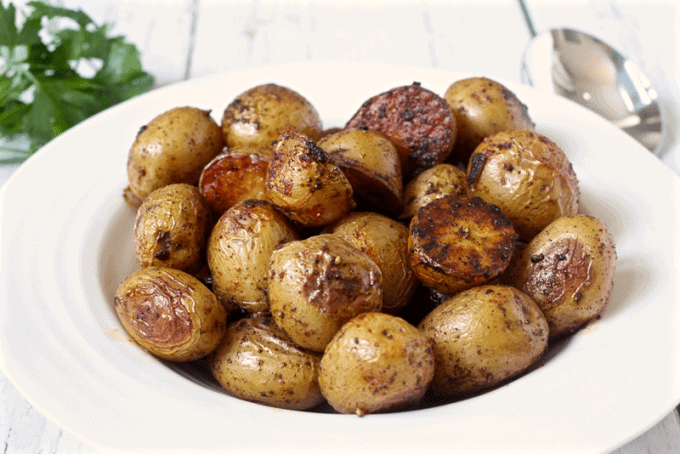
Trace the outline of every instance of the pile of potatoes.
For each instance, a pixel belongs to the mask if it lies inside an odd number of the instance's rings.
[[[293,90],[271,83],[244,91],[226,107],[220,124],[198,107],[179,107],[159,115],[141,128],[129,152],[126,200],[135,207],[134,254],[140,268],[124,280],[114,298],[115,310],[128,334],[149,352],[167,361],[204,361],[221,386],[234,396],[276,407],[301,410],[314,408],[325,402],[338,412],[361,415],[416,407],[426,394],[448,401],[482,392],[527,372],[542,357],[550,343],[574,332],[602,312],[612,289],[616,256],[614,242],[603,222],[580,212],[578,181],[569,159],[553,141],[535,131],[526,106],[505,86],[489,78],[477,77],[454,82],[442,97],[417,83],[392,89],[367,99],[344,127],[324,130],[319,114],[309,101]]]

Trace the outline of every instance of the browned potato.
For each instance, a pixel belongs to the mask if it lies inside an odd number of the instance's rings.
[[[129,152],[127,167],[127,175],[131,192],[142,201],[154,190],[172,183],[183,183],[197,185],[202,170],[209,161],[223,150],[224,142],[219,126],[210,116],[210,112],[192,107],[177,107],[158,116],[140,130]]]
[[[196,187],[186,184],[171,184],[155,190],[145,199],[137,211],[133,235],[133,249],[137,263],[141,266],[161,266],[174,268],[193,273],[198,271],[203,265],[207,238],[209,234],[210,208]]]
[[[319,139],[322,131],[322,122],[318,113],[312,104],[297,92],[289,88],[273,84],[264,84],[252,88],[244,92],[231,102],[224,112],[221,125],[223,135],[228,148],[247,145],[271,146],[287,127],[294,127],[315,141]]]
[[[417,288],[419,281],[410,266],[408,252],[408,228],[399,222],[377,213],[363,212],[351,213],[336,224],[330,229],[331,233],[340,236],[361,251],[367,254],[377,264],[381,271],[383,287],[383,302],[382,311],[387,313],[396,314],[407,305]]]
[[[284,333],[278,327],[269,316],[257,316],[249,318],[243,318],[228,326],[222,342],[209,359],[210,369],[213,375],[223,388],[235,396],[247,400],[285,409],[302,410],[313,408],[324,401],[318,382],[320,354],[301,349]]]
[[[443,293],[451,294],[488,282],[503,272],[508,265],[515,245],[516,235],[511,222],[497,207],[488,203],[477,197],[470,199],[464,196],[452,195],[437,199],[418,210],[411,221],[408,245],[411,265],[416,275],[426,286]]]
[[[369,130],[344,130],[324,137],[318,144],[342,170],[353,188],[354,196],[362,203],[364,208],[390,215],[397,215],[401,210],[401,204],[403,191],[400,158],[396,149],[386,137],[377,131]]]
[[[483,139],[498,132],[511,129],[534,130],[534,124],[529,116],[527,106],[522,103],[513,92],[499,82],[483,77],[473,77],[454,82],[447,90],[444,97],[452,109],[458,128],[458,132],[452,156],[457,162],[467,163],[471,154]]]
[[[278,207],[291,219],[305,227],[320,227],[339,220],[356,206],[351,185],[341,170],[317,144],[307,136],[292,128],[287,128],[274,147],[274,152],[269,165],[265,187],[266,198],[273,204]]]
[[[472,155],[468,166],[467,182],[469,193],[498,206],[513,223],[522,241],[528,242],[551,222],[561,216],[578,213],[580,192],[577,178],[569,160],[560,148],[548,138],[535,132],[520,130],[508,130],[487,137],[477,148]]]
[[[456,140],[457,128],[453,114],[447,102],[440,96],[414,82],[412,85],[397,87],[375,96],[366,101],[346,124],[345,129],[371,129],[383,132],[394,144],[400,154],[403,177],[409,179],[424,170],[445,161],[449,156]]]
[[[442,163],[424,171],[415,177],[406,185],[403,196],[404,204],[403,210],[399,217],[404,220],[410,220],[417,210],[438,198],[448,195],[466,195],[467,191],[466,186],[466,172],[458,167],[446,163]]]
[[[436,367],[430,390],[435,394],[456,397],[484,390],[502,383],[524,372],[542,356],[548,345],[548,324],[542,312],[530,298],[513,287],[485,285],[464,291],[435,308],[418,326],[432,345]]]
[[[359,416],[372,413],[393,411],[419,402],[425,393],[435,371],[434,356],[429,342],[419,330],[399,317],[383,313],[370,312],[361,314],[348,321],[334,337],[326,349],[322,358],[319,379],[322,394],[334,409],[342,413],[353,413]]]
[[[559,218],[550,224],[531,241],[519,259],[512,275],[512,284],[527,294],[535,301],[544,313],[550,328],[550,338],[555,339],[573,332],[602,312],[607,302],[613,287],[613,278],[615,270],[616,254],[613,238],[602,221],[591,216],[583,215],[573,215]]]
[[[145,267],[129,275],[119,287],[114,299],[115,310],[124,328],[135,341],[155,356],[172,361],[190,361],[205,357],[217,347],[225,333],[227,312],[212,292],[197,279],[189,274],[179,270],[161,267]]]
[[[273,251],[281,244],[298,239],[296,231],[292,228],[287,219],[266,201],[254,200],[246,200],[235,205],[223,214],[214,227],[208,241],[207,258],[213,281],[212,288],[222,303],[231,308],[238,307],[250,313],[265,312],[269,310],[267,295],[267,277],[269,260]]]
[[[265,200],[264,188],[271,150],[270,148],[252,146],[231,148],[228,152],[219,155],[204,167],[199,180],[198,187],[212,209],[214,216],[218,217],[232,206],[239,202],[250,199]]]
[[[330,234],[322,234],[299,241],[290,242],[279,248],[272,254],[269,266],[269,281],[268,294],[271,312],[276,323],[301,347],[321,352],[344,323],[359,313],[380,310],[382,306],[382,276],[379,268],[371,258],[338,236]]]

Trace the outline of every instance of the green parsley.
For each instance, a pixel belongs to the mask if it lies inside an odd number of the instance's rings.
[[[29,13],[23,17],[23,23],[17,27],[17,9],[11,2],[5,8],[0,1],[0,140],[5,144],[23,140],[27,147],[0,146],[3,153],[0,163],[20,162],[56,136],[89,117],[120,102],[147,91],[153,86],[154,78],[142,70],[138,49],[120,36],[109,37],[111,24],[99,26],[81,10],[73,10],[36,1],[27,3]]]

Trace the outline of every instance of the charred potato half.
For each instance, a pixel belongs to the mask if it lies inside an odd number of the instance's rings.
[[[129,275],[119,287],[114,298],[115,310],[124,328],[135,341],[155,356],[172,361],[190,361],[205,357],[217,348],[225,332],[227,312],[215,295],[196,278],[180,270],[160,267],[145,267]]]
[[[409,181],[404,190],[403,201],[403,210],[399,217],[404,220],[410,220],[415,214],[418,209],[439,198],[449,195],[467,195],[466,182],[466,172],[452,164],[442,163],[424,171]]]
[[[555,339],[575,331],[587,322],[600,314],[607,302],[613,287],[613,278],[615,270],[616,254],[613,238],[602,221],[594,217],[582,214],[561,217],[549,225],[532,240],[523,252],[511,274],[511,283],[532,298],[544,313],[549,324],[551,339]]]
[[[464,291],[438,306],[422,320],[418,327],[432,345],[436,367],[430,389],[434,394],[448,396],[460,396],[481,391],[502,383],[524,372],[542,356],[548,345],[548,324],[542,312],[529,297],[513,287],[505,286],[486,285]]]

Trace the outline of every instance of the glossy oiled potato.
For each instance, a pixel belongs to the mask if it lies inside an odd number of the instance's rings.
[[[399,214],[401,207],[403,190],[400,158],[396,149],[384,135],[374,130],[364,130],[359,129],[340,131],[326,136],[318,142],[319,147],[328,153],[333,161],[341,168],[351,185],[355,196],[363,205],[366,209],[392,215]]]
[[[371,258],[338,236],[330,234],[322,234],[299,241],[289,242],[272,253],[269,267],[268,294],[271,312],[276,323],[301,347],[321,352],[344,323],[359,313],[380,310],[382,306],[382,276],[379,268]]]
[[[243,318],[228,326],[227,331],[221,343],[209,359],[210,369],[213,375],[224,389],[239,398],[275,407],[296,410],[303,410],[315,407],[324,400],[319,387],[318,379],[321,354],[301,349],[284,333],[278,327],[269,316],[257,316],[249,318]]]
[[[322,130],[322,122],[318,113],[311,103],[298,93],[292,89],[274,84],[264,84],[252,88],[241,94],[231,102],[224,112],[221,125],[223,135],[228,148],[247,145],[269,146],[276,141],[285,128],[294,127],[314,140],[319,140]]]
[[[203,110],[193,107],[177,107],[158,116],[140,130],[129,152],[127,166],[127,173],[130,190],[139,200],[143,200],[154,190],[169,184],[178,183],[197,184],[202,170],[209,161],[223,150],[224,142],[220,128],[210,115],[210,111]]]
[[[348,321],[334,337],[323,354],[319,379],[322,394],[335,410],[360,416],[372,413],[392,411],[420,401],[427,389],[435,371],[434,356],[429,342],[419,330],[399,317],[383,313],[370,312],[361,314]]]
[[[438,306],[422,320],[418,327],[432,345],[436,367],[430,390],[435,394],[456,397],[484,390],[502,383],[524,372],[542,356],[548,345],[548,324],[541,310],[528,296],[509,286],[484,285],[464,291]]]
[[[479,197],[499,207],[512,221],[521,241],[527,242],[550,223],[561,216],[578,213],[580,192],[577,179],[570,161],[564,153],[553,141],[538,133],[522,130],[508,130],[487,137],[476,149],[470,158],[467,175],[467,182],[469,193]]]
[[[458,162],[467,163],[471,154],[480,143],[487,137],[501,131],[514,129],[533,130],[535,126],[529,116],[527,106],[522,103],[513,92],[499,82],[483,77],[472,77],[454,82],[447,90],[444,97],[452,109],[458,128],[458,132],[452,156]]]
[[[174,268],[193,273],[199,270],[204,262],[204,256],[211,214],[210,208],[196,187],[186,184],[170,184],[154,191],[145,199],[137,211],[133,235],[133,249],[137,263],[141,266],[161,266]]]
[[[292,228],[287,219],[266,201],[248,200],[234,205],[222,215],[214,227],[208,240],[207,259],[213,281],[212,288],[220,300],[229,307],[238,307],[250,313],[265,312],[269,310],[267,295],[267,281],[268,265],[272,252],[283,243],[298,239],[297,232]]]
[[[115,310],[124,328],[134,340],[151,353],[163,359],[174,361],[190,361],[202,358],[211,353],[219,344],[225,332],[227,312],[212,292],[196,278],[191,275],[179,270],[161,267],[145,267],[129,275],[119,287],[114,298]]]
[[[364,212],[354,212],[345,217],[330,229],[331,233],[340,236],[361,251],[371,257],[381,270],[383,289],[383,302],[382,311],[387,313],[396,314],[407,305],[417,288],[419,281],[410,266],[408,252],[408,228],[399,222],[378,213]]]
[[[535,301],[544,313],[549,324],[551,340],[573,332],[600,313],[605,307],[613,287],[613,278],[615,270],[616,254],[613,238],[602,221],[594,217],[585,215],[563,216],[551,223],[527,245],[513,270],[511,282]]]
[[[285,130],[275,146],[268,170],[265,186],[265,197],[273,204],[278,207],[291,219],[305,227],[320,227],[336,221],[341,218],[356,206],[351,185],[341,170],[331,159],[312,139],[295,129],[291,128]]]
[[[415,177],[408,183],[404,189],[403,201],[403,210],[399,217],[404,220],[410,220],[418,209],[439,198],[449,195],[466,195],[467,191],[466,186],[466,172],[460,168],[450,164],[442,163],[424,171]]]

